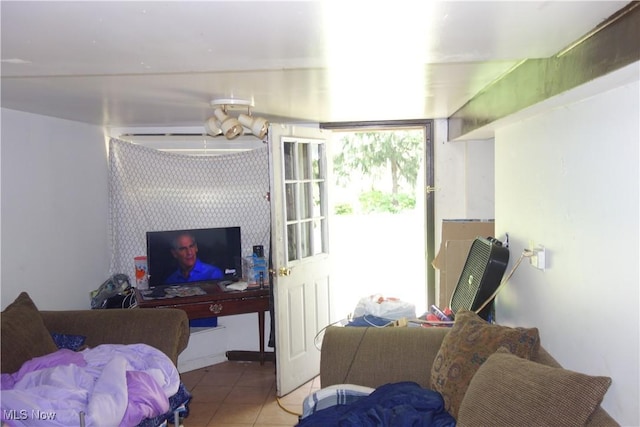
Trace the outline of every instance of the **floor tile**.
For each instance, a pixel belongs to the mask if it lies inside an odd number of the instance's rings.
[[[261,365],[257,362],[248,362],[228,361],[181,374],[182,381],[193,396],[189,406],[189,416],[184,419],[183,427],[288,427],[295,426],[302,411],[302,402],[309,393],[319,388],[319,379],[315,378],[282,398],[276,398],[276,387],[275,366],[271,361]]]
[[[231,392],[233,390],[233,386],[215,385],[205,384],[201,384],[196,386],[190,390],[192,397],[192,401],[200,403],[203,402],[223,402]]]
[[[213,416],[209,423],[224,424],[248,424],[253,425],[255,422],[262,408],[262,405],[238,403],[225,403],[221,405]]]
[[[293,414],[286,411],[278,405],[277,401],[274,399],[265,404],[262,408],[254,425],[281,425],[294,426],[298,420],[298,414]]]

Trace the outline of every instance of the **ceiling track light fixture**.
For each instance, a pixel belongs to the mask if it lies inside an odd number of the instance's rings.
[[[238,99],[214,99],[209,103],[214,109],[214,116],[207,119],[204,126],[207,134],[213,136],[224,135],[227,139],[232,140],[243,134],[246,129],[259,139],[264,139],[268,131],[269,123],[265,118],[252,115],[252,109],[253,105],[250,101]],[[237,109],[246,110],[247,114],[242,113],[236,118],[230,115],[231,110]]]

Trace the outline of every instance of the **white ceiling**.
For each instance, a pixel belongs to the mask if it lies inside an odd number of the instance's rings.
[[[237,98],[253,100],[257,114],[267,115],[272,121],[310,121],[314,122],[438,118],[448,117],[486,86],[523,59],[549,57],[571,44],[629,2],[625,1],[383,1],[204,1],[184,2],[4,1],[0,3],[2,76],[1,107],[100,125],[123,128],[140,127],[201,126],[212,113],[209,103],[212,98]]]

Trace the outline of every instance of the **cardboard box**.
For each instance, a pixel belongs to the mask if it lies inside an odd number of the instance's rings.
[[[439,286],[436,287],[436,295],[437,305],[441,308],[445,308],[449,306],[452,295],[454,291],[467,258],[469,250],[476,237],[494,237],[495,229],[495,224],[493,219],[482,220],[476,219],[456,219],[454,220],[443,220],[442,227],[442,235],[440,247],[438,252],[432,263],[433,267],[439,270],[440,274]]]

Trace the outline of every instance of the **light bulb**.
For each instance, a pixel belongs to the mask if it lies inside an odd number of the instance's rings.
[[[205,130],[208,135],[213,136],[217,136],[221,134],[222,130],[216,118],[214,117],[210,117],[205,123]]]
[[[253,135],[260,139],[263,139],[268,131],[269,124],[267,120],[261,117],[252,117],[244,114],[240,114],[238,118],[241,124],[250,129]]]
[[[226,138],[230,140],[234,139],[243,133],[243,128],[238,120],[229,116],[220,108],[215,108],[214,113],[215,117],[219,120],[222,131]]]

